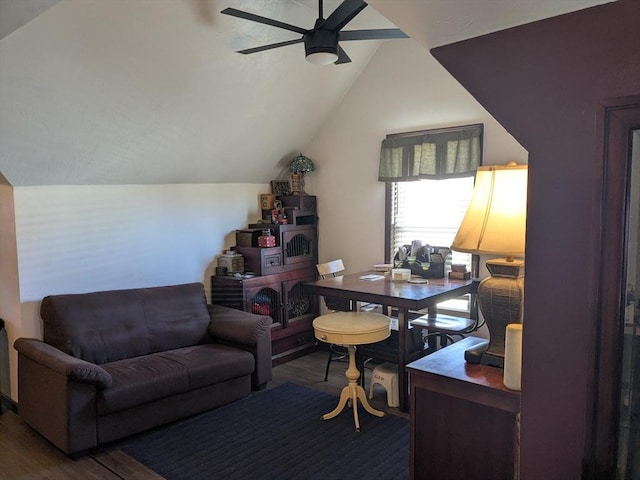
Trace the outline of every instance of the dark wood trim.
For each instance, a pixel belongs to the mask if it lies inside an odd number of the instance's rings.
[[[385,182],[385,237],[385,250],[384,257],[386,262],[392,263],[393,259],[393,255],[391,243],[391,225],[392,213],[391,209],[393,204],[393,182]]]
[[[595,391],[592,396],[592,427],[591,442],[587,442],[586,458],[590,459],[585,469],[586,478],[594,479],[616,478],[619,413],[622,365],[622,343],[624,331],[624,317],[626,274],[626,247],[628,238],[629,184],[631,165],[631,131],[640,128],[640,95],[605,101],[598,117],[598,131],[602,132],[598,152],[603,158],[603,184],[602,189],[600,286],[598,300],[598,321],[596,325],[596,339],[594,365],[594,379]]]

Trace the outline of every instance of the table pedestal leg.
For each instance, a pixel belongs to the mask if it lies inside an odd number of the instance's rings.
[[[325,420],[333,418],[343,411],[349,400],[351,400],[351,404],[353,408],[354,419],[356,431],[360,431],[360,427],[358,415],[358,399],[368,413],[382,418],[386,414],[381,411],[374,409],[369,403],[364,390],[358,383],[360,373],[356,366],[355,358],[356,346],[348,346],[349,358],[349,365],[345,375],[348,380],[348,385],[343,388],[337,407],[330,412],[321,417]]]

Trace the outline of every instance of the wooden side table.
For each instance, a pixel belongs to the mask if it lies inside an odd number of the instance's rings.
[[[374,409],[368,402],[364,389],[358,383],[360,373],[356,365],[355,359],[356,345],[374,343],[386,339],[390,334],[390,320],[387,316],[375,313],[357,312],[335,312],[318,317],[312,321],[316,338],[321,341],[347,347],[349,354],[349,365],[345,375],[349,384],[343,388],[337,407],[321,417],[325,420],[333,418],[343,411],[348,401],[351,401],[356,431],[360,430],[357,405],[359,400],[366,411],[371,414],[380,417],[385,416],[384,412]]]
[[[467,364],[464,359],[464,351],[485,340],[473,337],[468,337],[435,353],[407,365],[410,388],[410,479],[435,479],[439,480],[469,478],[480,480],[514,479],[518,477],[518,454],[519,450],[518,419],[520,408],[520,392],[508,390],[503,384],[503,370],[495,367]]]

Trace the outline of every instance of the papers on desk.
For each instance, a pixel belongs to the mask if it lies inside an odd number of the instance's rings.
[[[369,275],[364,275],[360,277],[361,280],[372,281],[383,279],[384,279],[384,276],[383,275],[371,274],[367,274]]]

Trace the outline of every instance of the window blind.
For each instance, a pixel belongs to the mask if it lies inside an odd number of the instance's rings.
[[[414,240],[421,240],[424,245],[449,247],[452,242],[466,212],[473,191],[474,177],[473,173],[465,177],[440,180],[422,180],[411,182],[398,182],[393,184],[393,202],[391,228],[391,251],[395,253],[402,245],[410,244]],[[469,270],[471,269],[471,255],[453,251],[452,256],[452,263],[466,264]]]

